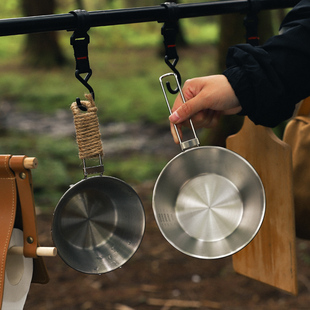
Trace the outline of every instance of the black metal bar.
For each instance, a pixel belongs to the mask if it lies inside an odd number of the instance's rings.
[[[77,19],[69,12],[64,14],[57,14],[5,19],[0,20],[0,36],[5,36],[41,32],[68,30],[74,30],[77,26]],[[89,12],[90,20],[90,26],[94,27],[125,24],[148,22],[154,21],[163,22],[168,19],[168,14],[167,9],[163,6],[151,6],[147,7],[132,8]],[[245,13],[249,7],[248,0],[242,0],[228,1],[223,1],[210,2],[187,4],[178,4],[178,10],[179,18],[189,18],[205,16],[219,15],[233,13]],[[301,0],[259,0],[261,10],[268,10],[292,7]]]

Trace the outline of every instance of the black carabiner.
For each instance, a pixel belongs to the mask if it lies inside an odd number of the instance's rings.
[[[90,67],[88,55],[88,45],[90,41],[89,36],[87,32],[89,29],[89,12],[82,10],[76,10],[71,12],[77,19],[77,27],[74,32],[70,39],[70,42],[73,47],[76,64],[75,76],[88,90],[92,96],[93,99],[95,99],[94,89],[87,83],[92,74],[92,71]],[[80,103],[80,98],[76,98],[76,101],[79,108],[84,111],[86,110],[84,106]],[[86,74],[85,78],[82,77],[81,74]]]
[[[181,86],[181,76],[176,67],[177,62],[178,64],[179,57],[177,53],[176,46],[176,38],[179,31],[178,18],[178,6],[173,2],[167,2],[161,5],[167,9],[167,18],[163,25],[161,29],[161,33],[164,38],[165,54],[165,62],[169,67],[177,76],[178,81]],[[175,94],[179,92],[178,86],[176,89],[172,89],[169,81],[167,81],[166,84],[168,90],[171,94]]]
[[[252,45],[253,46],[257,46],[259,45],[258,26],[258,18],[257,14],[259,13],[260,9],[260,5],[258,1],[254,0],[248,0],[249,7],[246,15],[244,19],[244,24],[246,31],[246,42]]]

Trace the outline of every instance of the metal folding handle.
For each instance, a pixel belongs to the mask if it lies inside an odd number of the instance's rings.
[[[194,138],[186,141],[182,141],[176,125],[174,123],[174,128],[180,144],[181,150],[183,151],[190,148],[194,147],[198,147],[200,144],[199,140],[192,122],[191,119],[189,121],[192,132],[193,132]],[[183,94],[177,75],[174,73],[169,73],[162,75],[159,79],[160,83],[165,99],[170,115],[172,114],[171,108],[163,82],[163,78],[164,79],[170,76],[173,76],[177,84],[178,90],[179,88],[180,93],[183,103],[187,102],[186,101]]]

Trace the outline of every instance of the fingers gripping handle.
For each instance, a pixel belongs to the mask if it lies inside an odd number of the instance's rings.
[[[195,130],[192,122],[191,119],[189,121],[191,129],[193,133],[194,138],[184,141],[183,142],[181,138],[176,125],[174,123],[174,128],[176,132],[177,137],[179,141],[182,152],[183,151],[190,148],[195,147],[199,147],[200,143]],[[174,73],[169,73],[162,75],[159,79],[160,83],[165,99],[170,115],[172,114],[172,113],[170,105],[166,91],[164,85],[163,80],[171,76],[173,76],[177,84],[178,90],[179,88],[180,93],[183,103],[187,102],[186,101],[183,94],[177,75]]]

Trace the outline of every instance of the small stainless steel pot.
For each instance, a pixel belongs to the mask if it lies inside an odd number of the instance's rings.
[[[145,216],[143,206],[139,197],[133,189],[123,181],[116,178],[101,175],[87,178],[75,184],[63,195],[55,209],[52,227],[52,232],[53,240],[60,256],[66,264],[78,271],[89,274],[100,274],[108,272],[120,267],[130,259],[138,248],[142,240],[145,228]]]
[[[175,127],[180,143],[182,152],[175,157],[164,167],[155,184],[152,203],[154,215],[160,231],[170,244],[180,251],[190,256],[205,259],[212,259],[225,257],[233,254],[245,247],[255,236],[259,230],[265,214],[265,193],[263,185],[258,175],[252,166],[241,156],[225,148],[209,146],[200,147],[192,122],[190,122],[194,135],[194,139],[182,142]],[[175,74],[168,73],[159,78],[169,111],[171,111],[162,80],[168,76],[174,75],[184,103],[185,100]]]

